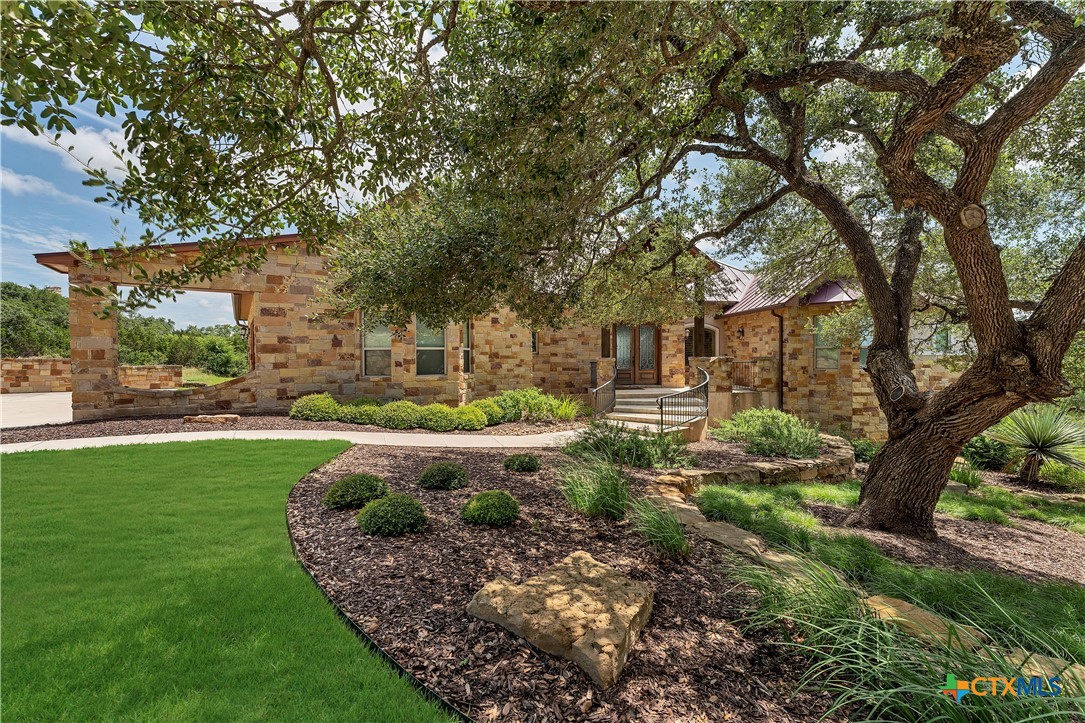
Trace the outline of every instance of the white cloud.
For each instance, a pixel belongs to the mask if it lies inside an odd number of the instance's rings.
[[[63,191],[50,182],[37,176],[21,174],[7,167],[0,167],[0,188],[5,192],[18,196],[49,196],[61,199],[69,203],[88,205],[101,210],[107,210],[106,208],[91,201]]]
[[[58,226],[31,227],[22,222],[0,224],[0,239],[6,247],[8,241],[18,242],[31,247],[45,251],[57,251],[67,249],[69,241],[74,240],[89,242],[88,238],[85,234]]]
[[[59,156],[66,168],[83,174],[87,166],[106,170],[111,179],[121,180],[126,174],[124,163],[114,156],[113,144],[124,152],[126,145],[123,132],[118,129],[98,129],[87,126],[79,126],[75,133],[62,133],[54,140],[55,134],[44,134],[34,135],[24,129],[14,126],[2,126],[0,130],[0,137],[7,141],[21,143],[46,150]]]

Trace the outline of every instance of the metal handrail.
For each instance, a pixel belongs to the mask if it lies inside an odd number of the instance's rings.
[[[759,383],[757,379],[758,364],[758,360],[749,360],[747,361],[735,361],[731,362],[732,384],[733,389],[751,391],[757,389]]]
[[[617,368],[615,364],[614,373],[610,380],[591,390],[594,411],[596,415],[604,415],[610,413],[614,408],[616,404],[616,390]]]
[[[689,389],[662,396],[657,400],[660,414],[660,432],[667,431],[706,416],[708,412],[708,388],[709,376],[706,370],[701,367],[697,367],[701,381]]]

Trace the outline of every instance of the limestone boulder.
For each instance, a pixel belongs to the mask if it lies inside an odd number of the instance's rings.
[[[641,631],[647,623],[652,610],[653,590],[647,583],[633,580],[614,569],[595,560],[587,552],[577,551],[539,575],[517,583],[502,577],[494,580],[477,592],[467,607],[468,613],[480,619],[498,624],[547,653],[568,659],[584,670],[604,690],[616,682]]]
[[[238,422],[241,417],[236,414],[218,414],[214,415],[199,415],[185,416],[182,423],[189,424],[193,423],[200,424],[224,424]]]
[[[908,635],[924,638],[954,647],[970,650],[977,650],[990,641],[982,631],[972,627],[952,622],[935,613],[925,610],[903,600],[886,596],[876,595],[864,599],[863,602],[875,617],[891,623]]]

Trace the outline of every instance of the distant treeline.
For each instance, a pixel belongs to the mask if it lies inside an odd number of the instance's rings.
[[[240,376],[248,370],[248,345],[238,326],[224,325],[178,329],[173,321],[164,318],[123,315],[118,319],[118,350],[120,364],[127,365],[173,364],[199,368],[211,374],[229,377]],[[68,298],[49,290],[3,281],[0,285],[0,353],[5,357],[69,357]]]

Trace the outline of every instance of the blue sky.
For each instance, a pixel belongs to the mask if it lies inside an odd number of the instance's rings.
[[[111,245],[117,238],[118,228],[130,237],[136,238],[143,229],[136,218],[126,217],[105,205],[92,202],[97,190],[81,185],[87,176],[79,161],[114,170],[118,163],[110,148],[109,142],[124,143],[119,123],[75,106],[77,134],[62,139],[63,148],[53,146],[43,136],[35,137],[19,128],[8,126],[0,128],[0,275],[4,281],[40,286],[59,286],[68,294],[66,276],[36,264],[32,254],[66,249],[68,240],[85,240],[95,247]],[[230,296],[223,294],[189,293],[143,313],[171,318],[181,326],[233,323]],[[114,227],[113,219],[118,219],[119,227]],[[64,149],[74,146],[70,154]]]

